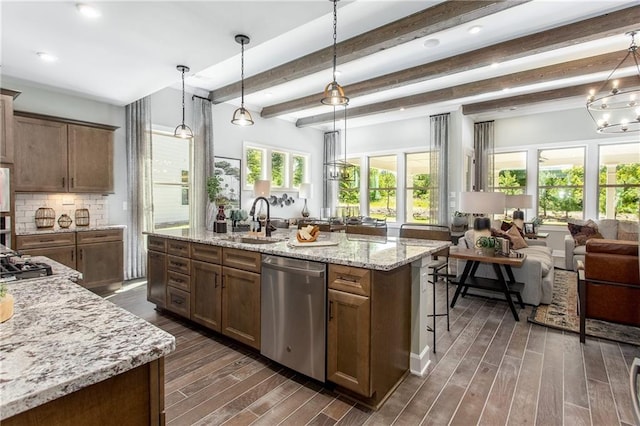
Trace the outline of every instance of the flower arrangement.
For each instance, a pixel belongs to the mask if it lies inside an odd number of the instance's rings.
[[[496,248],[497,242],[495,237],[480,236],[476,241],[476,247],[480,248],[485,256],[491,256],[495,255]]]

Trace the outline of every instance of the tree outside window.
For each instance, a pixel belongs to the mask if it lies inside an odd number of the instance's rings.
[[[640,143],[628,143],[626,144],[604,145],[599,146],[598,217],[602,219],[617,219],[638,221],[639,217],[638,211],[640,204]]]
[[[345,160],[353,167],[349,167],[350,179],[346,180],[340,180],[338,183],[338,207],[339,213],[336,215],[343,217],[356,216],[360,216],[360,183],[361,167],[360,158],[353,158]]]
[[[263,150],[254,148],[247,148],[245,152],[246,152],[245,164],[246,164],[246,183],[252,186],[256,181],[261,179],[262,175],[262,166]]]
[[[430,153],[425,152],[413,153],[406,154],[406,222],[423,223],[430,223],[430,191],[431,179],[429,167],[430,163]]]
[[[397,184],[397,159],[395,154],[390,156],[370,157],[369,162],[369,215],[374,218],[384,219],[393,223],[397,220],[396,198]]]
[[[584,171],[585,151],[584,147],[540,150],[538,156],[539,169],[538,174],[538,216],[548,224],[556,224],[565,223],[570,219],[583,219],[584,215]]]

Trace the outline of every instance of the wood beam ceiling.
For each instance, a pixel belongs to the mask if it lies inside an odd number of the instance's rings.
[[[524,86],[531,84],[551,81],[605,71],[611,71],[624,57],[627,51],[620,51],[601,55],[595,56],[497,77],[404,97],[348,109],[347,114],[348,119],[397,110],[401,108],[408,108],[456,99],[461,99],[472,96]],[[326,123],[333,121],[333,112],[325,113],[299,119],[296,123],[296,127],[303,127]]]
[[[481,18],[529,1],[531,0],[507,0],[483,1],[447,1],[339,43],[336,49],[339,64],[346,63],[398,45],[419,38]],[[333,55],[333,45],[325,48],[245,79],[245,95],[262,90],[324,70],[331,68]],[[209,97],[214,103],[220,103],[239,97],[241,93],[241,82],[239,81],[210,92]]]
[[[466,115],[498,111],[508,109],[514,109],[519,107],[532,105],[538,103],[579,96],[582,96],[585,100],[585,104],[590,89],[594,88],[594,82],[584,84],[532,93],[503,98],[487,101],[463,105],[463,114]],[[633,87],[639,84],[637,75],[617,79],[620,87]]]
[[[578,44],[624,33],[640,26],[640,6],[633,6],[625,9],[508,41],[447,58],[353,84],[344,87],[348,97],[352,98],[399,87],[491,65],[495,62],[503,62]],[[322,93],[315,94],[263,108],[261,114],[262,118],[269,118],[318,106]]]

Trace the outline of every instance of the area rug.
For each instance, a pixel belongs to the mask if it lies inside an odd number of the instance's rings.
[[[554,287],[552,301],[549,305],[541,305],[534,308],[527,321],[549,327],[579,333],[579,317],[577,313],[577,277],[575,272],[556,269],[554,273]],[[640,346],[640,328],[634,327],[592,319],[586,319],[586,335]]]

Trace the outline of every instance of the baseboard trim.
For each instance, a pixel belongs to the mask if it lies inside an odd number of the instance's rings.
[[[410,353],[410,370],[411,374],[422,377],[424,376],[428,367],[430,363],[429,352],[431,349],[429,345],[427,345],[420,354]]]

